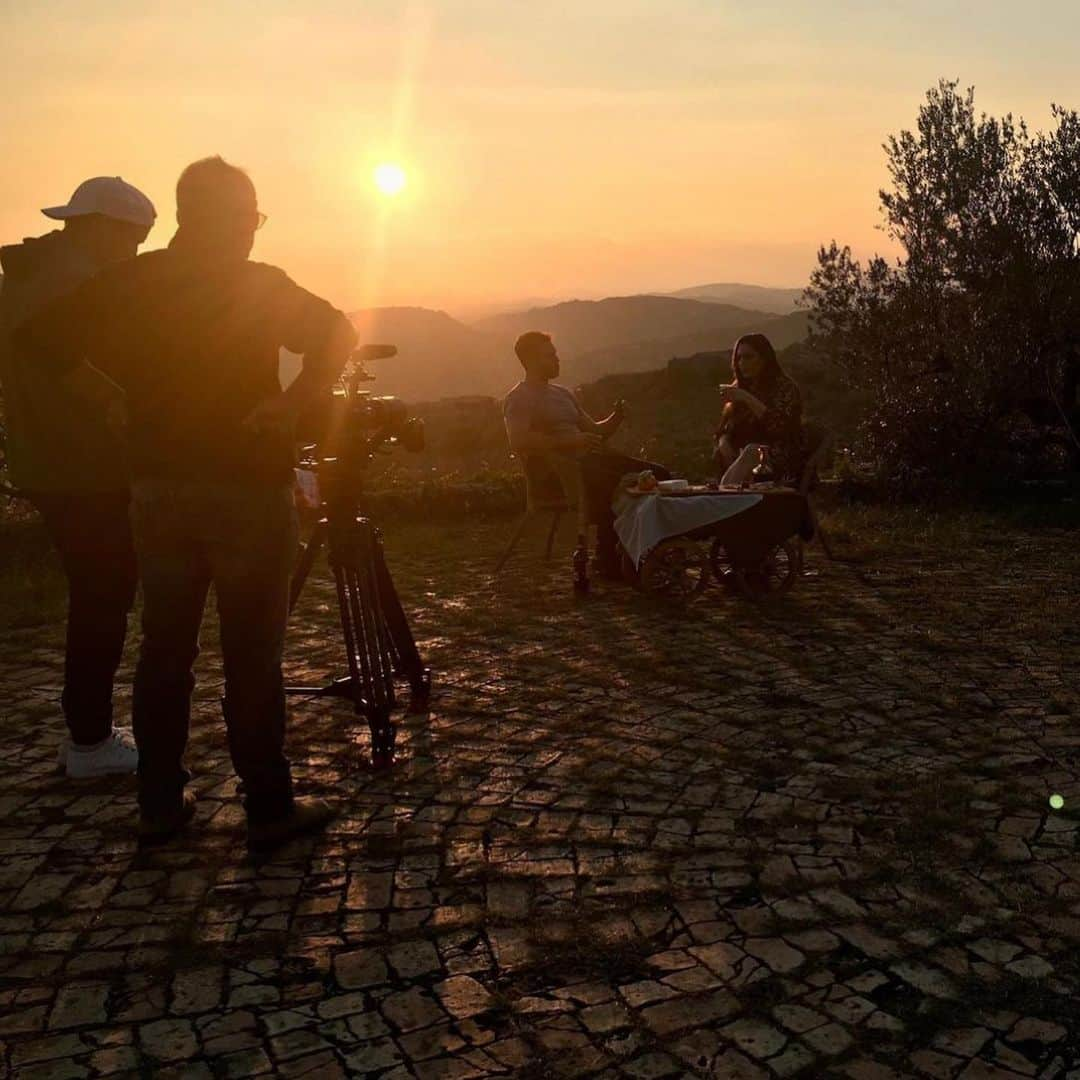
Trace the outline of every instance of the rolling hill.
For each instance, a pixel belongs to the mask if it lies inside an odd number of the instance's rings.
[[[553,335],[563,361],[563,380],[572,384],[594,381],[606,375],[646,371],[663,367],[671,356],[729,347],[739,335],[757,330],[768,334],[778,351],[807,337],[808,316],[804,311],[780,315],[713,302],[654,296],[632,296],[593,301],[575,301],[484,319],[473,325],[500,339],[508,351],[517,335],[527,329],[541,329]]]
[[[616,400],[625,399],[629,405],[627,422],[614,439],[616,449],[669,465],[678,475],[699,479],[710,475],[711,436],[723,408],[716,388],[728,368],[727,350],[715,350],[705,363],[685,363],[702,357],[684,357],[681,364],[662,363],[657,369],[608,375],[580,387],[580,399],[593,416],[607,416]],[[495,477],[515,476],[518,468],[510,456],[498,402],[468,399],[417,404],[416,411],[427,426],[427,446],[422,452],[381,459],[376,485],[382,487],[445,480],[453,484],[463,481],[491,485]],[[849,390],[838,371],[813,355],[802,343],[781,350],[780,362],[800,387],[806,418],[826,424],[845,445],[867,412],[866,396]]]
[[[441,311],[417,307],[391,307],[360,310],[350,315],[363,342],[390,342],[398,346],[399,356],[373,364],[373,392],[398,395],[413,403],[467,395],[500,395],[520,377],[520,368],[513,353],[514,340],[525,329],[542,329],[553,334],[563,360],[563,381],[575,385],[613,374],[629,374],[663,367],[672,356],[728,347],[739,334],[757,330],[769,334],[779,350],[806,336],[806,314],[799,312],[782,316],[718,303],[657,296],[632,296],[593,301],[573,301],[490,317],[467,325]]]
[[[720,333],[714,330],[684,334],[670,338],[632,342],[594,350],[568,359],[564,365],[565,380],[575,384],[593,382],[608,375],[629,374],[663,368],[672,357],[729,348],[737,337],[744,333],[759,331],[767,334],[777,351],[805,340],[808,328],[808,315],[804,312],[797,312],[784,316],[765,316],[737,308],[741,316]]]
[[[395,394],[413,402],[462,395],[503,393],[517,378],[517,364],[511,352],[500,351],[496,340],[455,320],[444,312],[416,307],[388,307],[360,310],[349,315],[362,342],[390,342],[398,347],[398,356],[373,363],[371,370],[378,378],[370,388],[379,394]]]
[[[608,347],[642,341],[672,339],[693,334],[716,334],[716,343],[727,343],[741,332],[765,325],[776,316],[723,304],[670,297],[641,295],[590,301],[575,300],[547,307],[495,316],[472,324],[476,328],[510,346],[519,334],[529,329],[540,329],[552,335],[563,357],[568,360],[581,354]]]
[[[788,314],[796,310],[797,302],[804,290],[798,288],[779,288],[737,283],[712,283],[685,288],[665,295],[686,299],[727,304],[758,311],[780,314]]]

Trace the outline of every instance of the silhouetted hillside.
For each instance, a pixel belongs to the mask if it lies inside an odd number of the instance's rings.
[[[505,346],[511,346],[518,335],[526,330],[537,329],[552,334],[565,361],[570,361],[583,354],[610,347],[648,341],[663,341],[699,335],[715,335],[714,346],[730,343],[738,334],[758,328],[767,333],[769,325],[777,316],[724,304],[681,299],[674,297],[640,295],[592,301],[575,300],[547,307],[495,316],[473,324],[476,329],[493,336]]]
[[[722,411],[716,386],[730,377],[730,349],[715,352],[709,364],[701,365],[695,374],[688,364],[678,373],[665,369],[631,374],[610,375],[581,388],[580,397],[587,410],[598,416],[607,414],[618,398],[628,401],[631,419],[619,440],[628,451],[672,466],[678,473],[694,477],[708,476],[712,434]],[[864,415],[866,403],[843,385],[838,371],[798,343],[781,350],[780,363],[799,386],[803,401],[804,418],[825,424],[844,442],[850,438]]]
[[[679,475],[702,479],[710,474],[711,437],[722,412],[716,385],[730,377],[730,350],[715,350],[706,355],[651,371],[610,375],[580,388],[580,398],[588,411],[597,418],[606,416],[619,397],[628,401],[629,419],[612,443],[617,449],[670,465]],[[491,397],[420,403],[414,411],[426,421],[427,447],[420,455],[398,454],[379,460],[377,486],[384,487],[399,482],[413,483],[438,478],[455,481],[519,471],[509,454],[499,402]],[[865,414],[866,402],[843,386],[837,371],[798,343],[781,351],[780,362],[798,384],[803,397],[805,418],[826,424],[845,444]]]
[[[466,394],[498,394],[518,379],[517,368],[512,352],[508,357],[500,351],[494,339],[464,325],[443,312],[417,307],[389,307],[361,310],[350,314],[362,342],[390,342],[398,347],[398,356],[372,364],[372,371],[378,378],[372,387],[377,393],[396,394],[411,401],[430,400]]]
[[[756,311],[781,314],[788,314],[794,311],[803,290],[798,288],[778,288],[739,283],[712,283],[685,288],[665,294],[673,297],[728,304]]]
[[[388,342],[398,346],[398,356],[372,364],[374,392],[398,395],[414,403],[464,395],[500,395],[521,376],[513,350],[514,340],[525,329],[541,328],[553,334],[563,359],[563,381],[576,385],[610,375],[663,368],[672,356],[729,347],[738,335],[757,330],[767,333],[779,350],[806,337],[807,315],[802,312],[781,316],[726,305],[664,297],[635,296],[595,301],[576,301],[502,315],[467,326],[444,312],[418,307],[391,307],[360,310],[350,315],[363,342]],[[294,359],[282,365],[286,377],[297,367]]]
[[[767,334],[778,351],[806,339],[808,327],[808,315],[804,312],[797,312],[784,316],[770,316],[734,308],[741,316],[723,331],[712,330],[659,340],[645,340],[598,349],[567,359],[564,365],[564,378],[575,385],[596,380],[608,375],[649,371],[664,367],[671,357],[729,348],[737,337],[747,332],[760,331]]]

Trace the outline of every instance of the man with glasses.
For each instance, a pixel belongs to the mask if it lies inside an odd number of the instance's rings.
[[[24,327],[22,333],[52,359],[56,371],[86,396],[106,401],[122,393],[126,409],[133,478],[133,526],[144,592],[143,639],[134,686],[133,725],[139,752],[140,836],[147,843],[171,837],[194,815],[194,800],[183,763],[199,631],[210,584],[216,591],[225,679],[223,706],[233,764],[244,784],[250,848],[269,849],[328,821],[330,809],[322,800],[293,797],[290,767],[283,750],[286,713],[281,668],[291,570],[297,550],[297,526],[292,496],[295,417],[322,398],[339,375],[357,339],[345,315],[292,282],[280,269],[248,259],[257,230],[263,223],[252,182],[243,171],[214,156],[189,165],[176,184],[178,229],[167,248],[108,271]],[[280,347],[304,355],[302,372],[283,393],[277,375]],[[72,356],[89,362],[72,367]]]

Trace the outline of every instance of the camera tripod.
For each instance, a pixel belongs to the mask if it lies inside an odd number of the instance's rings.
[[[340,622],[348,664],[348,674],[317,687],[288,686],[285,692],[320,697],[337,697],[352,701],[356,714],[366,717],[371,731],[371,764],[378,769],[392,766],[396,728],[390,716],[396,704],[394,678],[406,679],[411,690],[410,708],[424,708],[430,695],[431,674],[422,661],[384,557],[381,534],[369,518],[361,514],[356,498],[337,497],[324,500],[323,512],[303,546],[291,584],[290,611],[294,608],[319,552],[325,545],[335,584]]]

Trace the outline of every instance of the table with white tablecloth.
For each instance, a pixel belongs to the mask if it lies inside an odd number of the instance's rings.
[[[677,537],[689,537],[695,539],[720,538],[735,563],[749,563],[797,533],[807,540],[813,535],[805,498],[793,489],[769,487],[756,490],[727,490],[695,492],[690,494],[632,494],[622,488],[613,501],[616,534],[634,565],[639,568],[650,551],[663,541]]]

